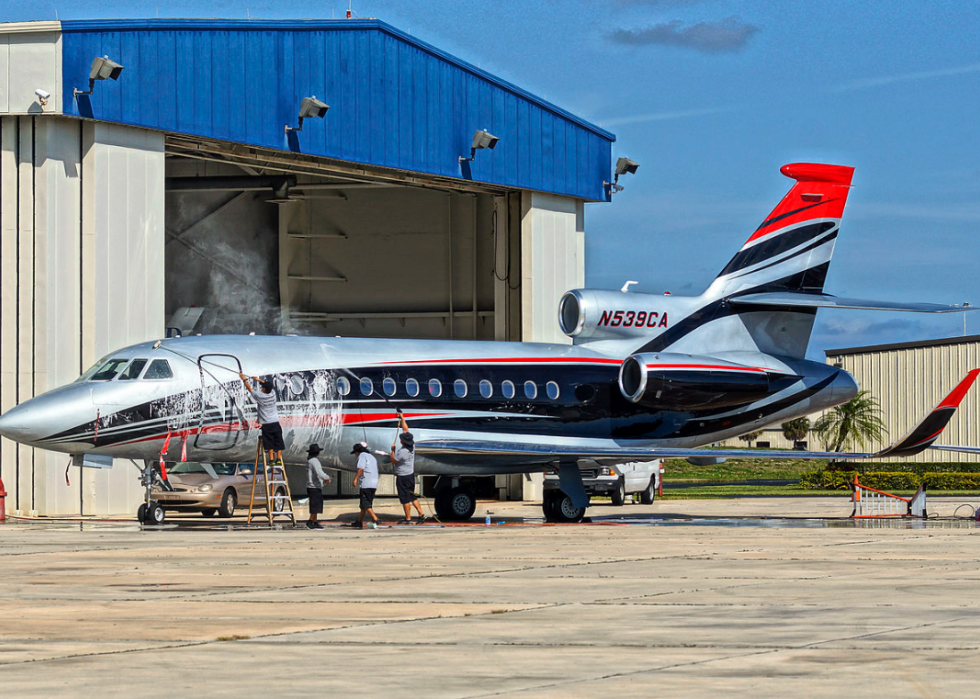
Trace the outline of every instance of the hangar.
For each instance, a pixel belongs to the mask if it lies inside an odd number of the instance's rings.
[[[255,20],[86,20],[0,24],[0,271],[0,411],[73,379],[111,349],[164,336],[165,332],[306,334],[569,342],[556,322],[560,294],[584,283],[584,203],[609,200],[613,135],[537,97],[378,20],[259,21]],[[141,495],[132,469],[67,471],[63,458],[3,441],[0,445],[0,473],[8,492],[8,510],[44,514],[130,512]],[[520,478],[496,484],[520,495]]]

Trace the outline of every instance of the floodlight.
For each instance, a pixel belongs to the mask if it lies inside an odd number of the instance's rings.
[[[107,79],[118,80],[124,66],[113,61],[106,56],[94,58],[90,68],[89,83],[89,87],[87,91],[82,91],[75,88],[73,92],[76,97],[79,95],[90,95],[93,91],[96,80],[103,80]]]
[[[285,126],[285,131],[302,131],[304,118],[324,118],[330,106],[319,100],[314,96],[303,98],[298,115],[298,127]]]
[[[639,163],[625,157],[618,158],[614,172],[614,179],[612,183],[604,182],[603,185],[609,188],[611,194],[621,192],[625,188],[618,184],[619,177],[624,174],[635,174],[639,167]]]
[[[617,161],[615,172],[616,177],[623,174],[636,174],[639,164],[632,160],[621,156]]]
[[[477,150],[488,149],[494,149],[500,139],[483,129],[475,131],[471,146],[471,153],[469,158],[459,156],[459,163],[473,161]]]

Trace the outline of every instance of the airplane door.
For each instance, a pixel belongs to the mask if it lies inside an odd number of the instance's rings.
[[[218,451],[230,449],[243,440],[249,428],[244,413],[246,397],[244,387],[238,376],[241,372],[241,364],[236,356],[224,354],[206,354],[197,358],[201,382],[201,402],[198,431],[193,445],[198,449]]]

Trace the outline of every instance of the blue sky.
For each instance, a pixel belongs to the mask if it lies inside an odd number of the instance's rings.
[[[783,3],[729,0],[354,0],[356,15],[380,18],[615,132],[614,156],[627,155],[642,164],[613,205],[595,204],[587,208],[587,284],[616,289],[628,278],[642,281],[635,291],[686,293],[701,291],[781,197],[791,183],[777,171],[785,162],[829,162],[856,166],[854,182],[827,287],[829,293],[875,299],[980,304],[980,11],[974,2],[800,0]],[[4,0],[0,10],[2,20],[104,17],[204,16],[270,18],[341,17],[347,2],[181,1],[103,0],[99,3]],[[947,337],[963,333],[963,316],[820,311],[810,355],[820,359],[825,348]],[[967,332],[980,334],[980,312],[967,316]]]

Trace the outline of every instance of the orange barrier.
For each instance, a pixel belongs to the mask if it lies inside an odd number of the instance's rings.
[[[850,518],[855,518],[926,517],[926,494],[925,487],[921,486],[912,498],[906,498],[865,486],[860,484],[856,474],[851,486],[854,505]]]

